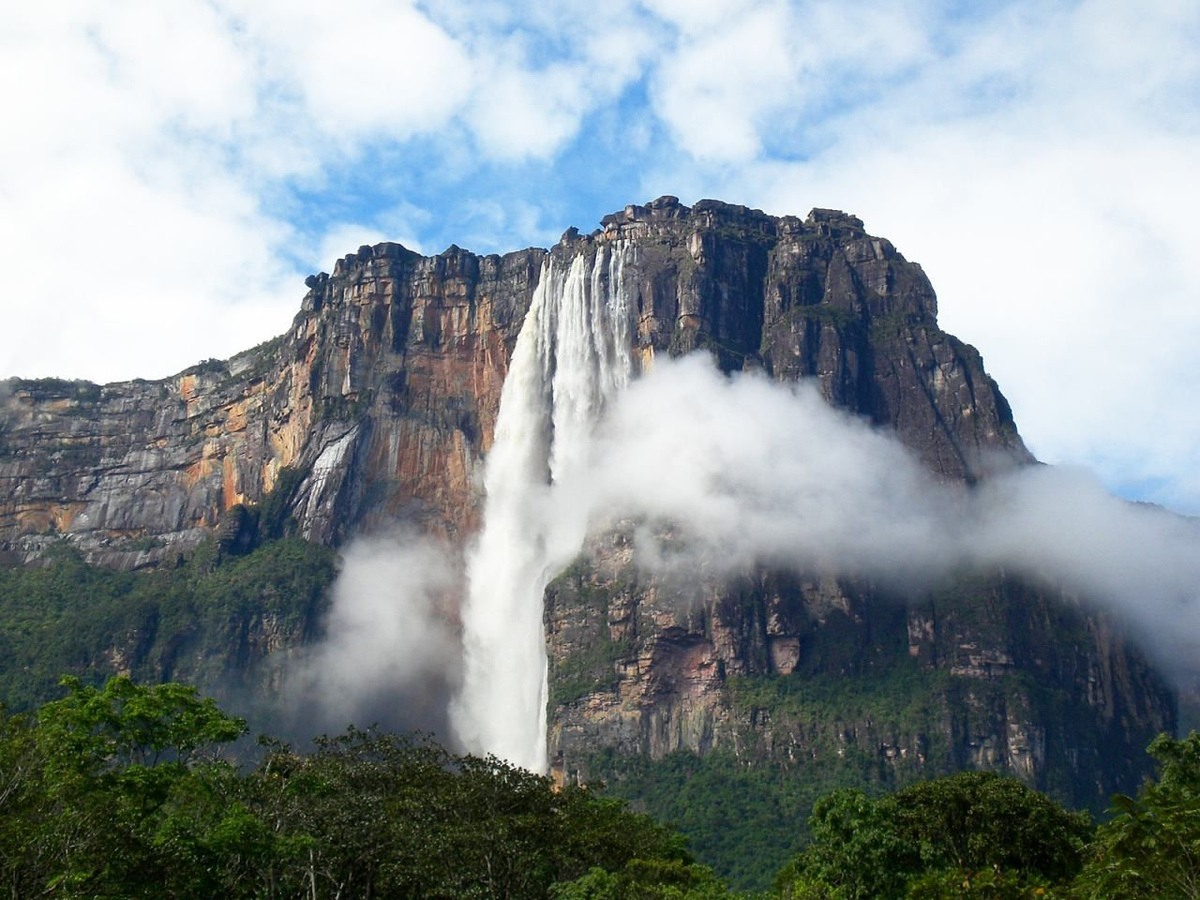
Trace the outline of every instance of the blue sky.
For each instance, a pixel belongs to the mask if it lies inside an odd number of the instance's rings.
[[[0,81],[6,121],[0,132],[0,252],[5,263],[0,374],[108,379],[165,376],[209,356],[224,357],[286,329],[303,296],[303,278],[365,242],[390,239],[433,254],[453,242],[481,253],[552,243],[569,225],[588,230],[607,212],[669,192],[690,203],[705,196],[801,216],[814,205],[847,209],[925,268],[938,291],[943,326],[977,346],[1010,399],[1027,442],[1043,460],[1092,468],[1111,489],[1200,513],[1200,355],[1193,349],[1200,332],[1200,10],[1194,2],[820,2],[662,0],[542,3],[255,0],[128,0],[119,4],[62,0],[51,5],[9,4],[0,14]]]

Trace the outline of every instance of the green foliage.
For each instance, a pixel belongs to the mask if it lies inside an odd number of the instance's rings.
[[[878,732],[921,733],[935,741],[948,712],[948,698],[961,681],[944,670],[918,666],[911,658],[903,657],[891,664],[859,674],[841,676],[820,672],[812,674],[797,672],[787,676],[754,676],[729,679],[730,700],[736,710],[766,710],[776,719],[782,717],[799,722],[869,721]],[[949,766],[948,746],[927,747],[926,757],[933,759],[935,765]],[[840,743],[837,747],[830,746],[828,755],[844,758],[857,755],[854,747],[844,748]],[[873,752],[860,763],[868,770],[877,757]],[[812,657],[826,652],[821,646],[807,648]],[[836,618],[830,615],[833,638],[837,632]],[[880,780],[864,772],[866,784]],[[896,762],[893,767],[905,768],[904,762]],[[913,768],[909,777],[919,774]]]
[[[917,783],[893,795],[899,834],[906,841],[919,847],[922,868],[1021,870],[1057,883],[1069,880],[1080,868],[1082,847],[1091,834],[1090,818],[1084,813],[1067,812],[1059,803],[1015,780],[987,772],[966,772],[947,778]]]
[[[1100,828],[1076,887],[1074,897],[1113,900],[1154,897],[1158,900],[1177,900],[1200,897],[1200,734],[1194,731],[1179,741],[1162,734],[1152,742],[1148,750],[1161,766],[1158,780],[1146,783],[1136,800],[1122,794],[1113,798],[1113,818]]]
[[[672,753],[659,760],[602,752],[589,759],[588,771],[606,782],[606,792],[635,802],[653,818],[670,823],[684,834],[697,857],[742,890],[760,889],[769,885],[772,874],[796,852],[803,835],[802,825],[812,805],[822,794],[838,784],[828,768],[812,773],[787,771],[776,764],[746,764],[729,753],[717,751],[701,757],[687,752]],[[857,783],[848,774],[849,783]]]
[[[278,364],[286,335],[282,334],[256,345],[235,357],[237,361],[247,365],[246,369],[238,373],[238,377],[248,382],[264,378]]]
[[[219,710],[211,698],[200,698],[195,688],[183,684],[169,683],[144,687],[123,676],[112,678],[100,689],[82,684],[78,678],[68,676],[61,682],[71,693],[65,698],[43,705],[38,714],[40,734],[59,753],[73,760],[101,766],[153,765],[167,757],[185,766],[200,748],[234,740],[246,732],[246,723]]]
[[[317,420],[354,421],[364,417],[374,401],[375,393],[372,389],[355,393],[351,396],[339,394],[315,394],[313,405],[313,415]]]
[[[356,730],[317,741],[309,754],[269,740],[256,767],[242,771],[220,759],[219,747],[245,733],[245,724],[180,683],[142,686],[119,676],[96,688],[65,678],[68,694],[28,715],[0,714],[0,888],[12,897],[97,898],[316,898],[506,898],[526,900],[733,900],[720,878],[688,856],[680,835],[582,786],[557,789],[550,780],[491,758],[453,755],[428,740]],[[814,804],[808,845],[777,878],[779,900],[1033,900],[1070,896],[1082,900],[1195,897],[1200,823],[1200,734],[1178,741],[1162,736],[1150,746],[1162,773],[1134,799],[1116,798],[1117,814],[1088,848],[1089,821],[1015,781],[986,773],[962,773],[873,798],[859,790],[837,790]],[[752,843],[741,848],[749,865],[766,868]]]
[[[589,568],[586,558],[581,556],[550,583],[547,593],[552,602],[565,602],[596,613],[590,620],[591,628],[575,638],[575,650],[561,659],[552,657],[549,661],[548,676],[549,693],[548,704],[551,711],[561,705],[572,703],[595,691],[610,691],[616,689],[619,679],[617,662],[630,657],[635,649],[632,639],[613,640],[608,624],[609,602],[611,597],[630,589],[632,573],[626,573],[600,586],[589,579]]]
[[[820,800],[809,822],[812,843],[781,873],[777,885],[785,897],[836,900],[859,900],[913,897],[937,898],[959,896],[961,890],[967,896],[1022,897],[1054,884],[1065,885],[1080,869],[1082,849],[1091,831],[1087,815],[1068,812],[1051,799],[1017,782],[988,773],[969,772],[942,779],[918,783],[891,795],[874,800],[857,790],[842,790]]]
[[[332,550],[294,539],[266,543],[244,557],[221,559],[213,542],[203,545],[178,568],[123,572],[88,565],[77,552],[66,546],[55,548],[42,568],[0,568],[0,702],[17,711],[54,697],[61,674],[69,673],[92,685],[121,670],[144,682],[182,678],[199,685],[214,685],[234,672],[247,679],[261,654],[262,632],[268,627],[297,643],[310,635],[326,605],[326,592],[336,573],[336,557]]]
[[[579,786],[557,790],[550,780],[490,758],[453,756],[429,741],[355,730],[319,741],[308,755],[271,741],[254,771],[241,772],[204,751],[241,733],[245,726],[180,684],[139,687],[126,679],[113,679],[100,690],[69,681],[70,697],[43,706],[35,718],[0,717],[0,881],[14,896],[164,898],[524,898],[607,896],[712,900],[728,896],[715,876],[686,855],[679,835]],[[627,893],[586,893],[610,874]]]
[[[180,376],[199,375],[213,374],[214,375],[228,375],[228,367],[225,361],[214,358],[206,358],[179,373]]]
[[[564,660],[551,662],[549,707],[552,708],[578,700],[590,693],[599,690],[614,690],[619,679],[615,665],[617,661],[630,655],[633,643],[629,640],[615,641],[604,635],[592,646],[568,656]]]
[[[551,900],[723,900],[734,897],[709,868],[679,860],[633,859],[617,872],[609,872],[597,866],[575,881],[553,885],[550,892]]]
[[[904,842],[892,826],[891,809],[856,789],[843,789],[824,797],[814,806],[809,825],[812,843],[804,853],[785,868],[777,880],[777,885],[784,895],[798,898],[828,898],[832,900],[867,900],[901,895],[905,884],[905,872],[910,867],[915,848]]]
[[[32,379],[11,378],[0,383],[13,392],[26,392],[39,396],[50,398],[71,398],[83,403],[96,403],[102,395],[102,387],[92,382],[83,380],[70,380],[54,377]]]
[[[914,329],[922,326],[929,327],[930,323],[923,320],[919,314],[906,310],[901,310],[874,317],[871,321],[870,328],[870,337],[873,343],[883,342],[895,339],[908,334]]]
[[[789,326],[801,320],[832,326],[840,331],[850,328],[859,322],[859,318],[854,310],[841,307],[837,307],[825,302],[809,304],[798,304],[790,307],[779,320]]]
[[[290,529],[290,505],[297,489],[303,480],[303,472],[293,467],[283,467],[279,471],[272,489],[263,499],[257,508],[259,535],[266,540],[272,540],[284,537]]]
[[[1009,871],[999,871],[993,868],[985,868],[977,871],[952,869],[930,872],[909,881],[906,897],[910,900],[1040,900],[1053,896],[1053,889],[1040,880]]]
[[[244,733],[244,723],[219,711],[211,700],[201,699],[193,689],[177,684],[141,687],[119,677],[98,690],[68,678],[69,697],[43,706],[35,718],[5,718],[0,733],[0,784],[12,787],[0,810],[0,872],[12,896],[47,896],[71,898],[173,896],[162,888],[170,882],[178,861],[159,852],[156,834],[172,820],[173,798],[187,790],[202,770],[228,771],[207,751]]]
[[[938,743],[948,714],[947,705],[959,680],[942,671],[922,668],[906,657],[894,664],[847,676],[797,673],[789,676],[742,676],[726,681],[733,712],[746,718],[758,715],[780,726],[782,736],[792,727],[801,727],[809,744],[804,756],[794,761],[755,755],[749,734],[741,757],[719,750],[702,757],[682,751],[658,760],[601,753],[589,760],[588,771],[606,782],[609,793],[639,803],[650,815],[680,827],[699,858],[741,889],[760,889],[795,854],[807,836],[804,824],[818,798],[840,787],[894,788],[918,778],[924,771],[952,771],[948,747]],[[842,735],[847,723],[867,723],[880,735],[912,732],[927,735],[924,766],[915,757],[882,759],[876,742],[848,743]],[[833,664],[835,648],[813,646],[805,649],[812,658],[826,657]],[[805,758],[819,759],[819,764],[808,765]]]

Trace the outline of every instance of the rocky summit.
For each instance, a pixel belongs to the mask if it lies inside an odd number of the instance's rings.
[[[938,328],[936,296],[924,272],[852,215],[822,208],[794,218],[707,200],[689,207],[664,196],[607,217],[590,235],[570,229],[555,247],[481,257],[456,247],[426,258],[391,242],[362,247],[308,281],[300,311],[285,335],[226,360],[208,360],[170,379],[107,384],[14,378],[0,384],[0,553],[8,566],[35,565],[55,546],[70,544],[94,565],[125,570],[164,566],[209,539],[242,551],[263,538],[254,517],[270,504],[290,516],[299,537],[329,546],[403,522],[462,548],[481,526],[483,471],[516,341],[548,258],[563,264],[616,240],[636,248],[637,296],[628,337],[637,360],[708,349],[724,371],[759,370],[775,381],[812,380],[826,400],[897,436],[941,482],[968,488],[997,468],[1032,464],[1009,407],[974,348]],[[1000,769],[1082,805],[1101,806],[1112,791],[1133,791],[1148,767],[1142,750],[1154,734],[1175,729],[1173,700],[1165,684],[1116,625],[1052,583],[1018,579],[1002,571],[965,572],[934,587],[902,591],[844,572],[759,570],[691,585],[695,603],[675,603],[672,585],[639,569],[620,526],[590,539],[581,557],[545,590],[545,630],[549,660],[548,748],[551,771],[561,780],[603,777],[618,785],[711,761],[788,780],[888,785],[963,768]],[[315,631],[311,623],[254,651],[264,657]]]

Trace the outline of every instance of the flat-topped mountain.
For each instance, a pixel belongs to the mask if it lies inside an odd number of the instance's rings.
[[[936,328],[936,295],[919,266],[904,259],[887,240],[869,236],[855,216],[815,209],[802,221],[706,200],[690,208],[662,198],[605,218],[603,228],[583,237],[572,228],[556,248],[480,257],[455,247],[426,258],[393,243],[365,247],[339,260],[332,275],[311,276],[300,312],[285,335],[225,361],[208,360],[170,379],[98,385],[49,379],[4,381],[0,435],[0,550],[27,560],[37,553],[47,534],[64,536],[94,559],[118,566],[143,565],[161,556],[147,538],[175,547],[195,543],[237,505],[262,501],[286,468],[303,477],[289,501],[305,538],[330,543],[394,517],[417,519],[424,527],[461,539],[475,530],[479,495],[472,482],[490,442],[509,358],[547,253],[564,258],[600,242],[629,239],[640,247],[641,285],[633,337],[639,354],[681,354],[702,346],[714,351],[725,369],[761,367],[777,379],[815,378],[828,400],[890,427],[941,476],[970,480],[984,468],[992,451],[1027,460],[1009,408],[973,348]]]
[[[0,384],[0,554],[7,565],[39,565],[54,546],[74,546],[93,564],[124,570],[169,565],[209,539],[235,557],[284,532],[330,547],[402,522],[462,550],[479,532],[484,508],[484,472],[519,334],[550,262],[562,271],[620,244],[631,290],[624,350],[639,369],[659,358],[708,349],[723,371],[756,370],[781,383],[809,378],[828,402],[896,435],[940,483],[969,487],[995,470],[1032,463],[1006,402],[974,348],[938,328],[936,295],[921,268],[846,213],[816,208],[805,217],[779,217],[711,200],[687,206],[665,197],[609,216],[589,235],[570,229],[555,247],[481,257],[456,247],[427,258],[393,243],[365,246],[309,280],[299,313],[284,335],[227,360],[208,360],[170,379],[105,384],[12,378]],[[1118,626],[1050,583],[1031,583],[1001,571],[967,572],[926,590],[899,592],[854,573],[759,568],[732,579],[700,580],[703,603],[679,606],[662,580],[639,569],[619,531],[592,536],[578,560],[546,588],[544,621],[549,661],[548,745],[551,770],[561,779],[602,777],[670,814],[671,804],[648,787],[721,771],[751,800],[766,782],[891,784],[966,767],[1004,770],[1080,804],[1102,805],[1111,791],[1132,791],[1148,768],[1142,750],[1155,733],[1174,730],[1174,699]],[[160,619],[114,636],[109,665],[149,675],[179,674],[186,653],[222,653],[199,633],[156,634]],[[215,670],[244,674],[319,632],[319,620],[284,627],[258,622],[270,635],[246,641]]]

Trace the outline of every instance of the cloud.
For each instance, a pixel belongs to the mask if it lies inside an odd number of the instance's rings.
[[[877,80],[893,78],[925,54],[925,38],[912,15],[894,3],[875,3],[856,8],[851,17],[843,6],[824,3],[793,4],[766,2],[753,4],[712,4],[696,13],[673,3],[656,4],[656,9],[679,29],[678,41],[657,65],[653,81],[653,104],[681,148],[698,160],[721,164],[750,162],[765,152],[795,153],[782,142],[808,126],[808,119],[826,103],[856,102],[857,97],[842,98],[839,93],[867,91]]]
[[[222,19],[205,3],[181,3],[168,14],[151,3],[102,8],[60,4],[54,11],[6,10],[0,58],[5,85],[37,85],[14,96],[0,143],[0,245],[11,266],[0,366],[6,373],[100,378],[164,375],[202,357],[230,354],[249,342],[244,335],[266,335],[282,330],[296,301],[281,289],[289,273],[273,253],[292,230],[263,213],[257,197],[229,167],[229,139],[254,111],[253,91],[246,90],[250,71]],[[205,77],[179,77],[191,70]]]
[[[452,612],[452,598],[457,585],[456,571],[444,549],[429,539],[407,533],[359,539],[345,548],[343,567],[334,586],[332,603],[323,638],[289,669],[282,700],[306,737],[321,731],[340,732],[350,723],[364,728],[374,723],[391,730],[425,730],[445,741],[451,737],[446,717],[447,704],[457,679],[461,651]]]
[[[759,564],[809,571],[856,573],[895,584],[929,587],[961,567],[1004,568],[1059,585],[1112,612],[1148,640],[1164,665],[1189,667],[1200,644],[1200,521],[1112,497],[1090,474],[1073,468],[1009,466],[972,491],[936,482],[890,432],[881,432],[827,404],[811,384],[782,385],[757,374],[722,375],[704,353],[677,360],[656,360],[652,370],[620,394],[597,429],[585,471],[554,486],[546,506],[546,534],[583,536],[627,519],[640,524],[635,533],[636,558],[645,568],[677,578],[698,571],[715,578],[744,572]]]
[[[767,561],[805,568],[840,567],[898,574],[903,568],[927,569],[933,561],[929,547],[942,536],[941,515],[951,496],[932,482],[896,441],[829,406],[811,383],[781,386],[756,375],[725,379],[704,353],[677,361],[657,359],[651,371],[621,394],[597,434],[592,464],[576,484],[561,485],[563,511],[588,510],[593,517],[641,518],[670,524],[701,557],[719,559],[732,571]],[[670,546],[676,565],[701,561]],[[653,543],[642,545],[650,561],[666,561]]]
[[[330,141],[348,147],[365,138],[389,137],[398,140],[446,126],[467,99],[475,80],[472,61],[459,42],[411,4],[368,0],[350,0],[335,7],[315,2],[272,2],[232,0],[225,5],[243,36],[248,54],[259,65],[260,91],[273,88],[302,118],[302,124]]]
[[[467,29],[456,37],[414,5],[361,0],[333,11],[317,3],[182,2],[167,11],[147,2],[95,7],[60,5],[50,12],[6,8],[0,44],[0,70],[6,89],[6,127],[0,139],[0,246],[11,265],[0,368],[5,374],[70,376],[99,380],[165,376],[202,358],[231,355],[286,327],[298,304],[304,275],[358,246],[333,247],[339,240],[395,239],[396,210],[419,208],[411,197],[389,194],[374,176],[384,208],[339,210],[341,176],[380,147],[395,148],[382,158],[437,169],[451,144],[467,144],[468,154],[455,162],[459,174],[476,168],[480,157],[502,161],[551,154],[573,135],[590,109],[613,98],[639,72],[637,63],[596,78],[592,63],[613,60],[613,46],[602,39],[582,43],[583,54],[545,65],[522,37]],[[527,228],[530,217],[521,213],[509,228]],[[419,233],[401,235],[419,247]]]
[[[463,681],[450,715],[462,744],[534,769],[545,768],[546,661],[542,598],[546,585],[582,552],[588,537],[619,529],[633,532],[633,560],[684,601],[697,590],[763,567],[864,577],[906,592],[924,592],[962,571],[1007,571],[1063,591],[1111,614],[1142,638],[1161,665],[1188,676],[1200,642],[1200,521],[1116,499],[1085,473],[995,459],[992,474],[977,488],[937,481],[894,436],[827,404],[813,382],[778,383],[759,371],[724,375],[706,353],[654,359],[649,371],[622,388],[633,360],[621,357],[620,324],[638,287],[624,276],[619,249],[590,261],[578,256],[566,272],[548,268],[514,353],[485,477],[488,493],[482,534],[466,565],[469,587],[463,606]],[[600,271],[608,271],[610,289],[601,289]]]
[[[827,79],[827,97],[844,100],[824,115],[801,103],[756,124],[752,142],[765,146],[772,131],[797,136],[796,153],[761,153],[731,169],[703,161],[671,172],[681,197],[728,196],[782,215],[821,205],[851,210],[923,266],[939,292],[942,325],[978,346],[1011,401],[1027,444],[1046,461],[1082,463],[1097,470],[1109,486],[1200,512],[1200,419],[1187,415],[1200,375],[1190,336],[1200,332],[1200,265],[1190,249],[1200,237],[1193,209],[1200,200],[1193,162],[1200,150],[1196,60],[1184,47],[1200,38],[1200,12],[1186,5],[1163,3],[1134,11],[1112,2],[1053,6],[1015,3],[957,21],[926,21],[922,32],[871,77]],[[657,189],[666,173],[655,171],[646,177]],[[753,96],[748,110],[771,101]]]
[[[857,6],[805,0],[563,2],[532,7],[504,2],[419,4],[356,0],[333,11],[313,1],[180,0],[169,8],[137,0],[120,5],[6,6],[0,46],[6,121],[0,140],[0,248],[8,261],[0,373],[104,379],[163,376],[203,358],[228,355],[286,328],[303,292],[303,276],[357,246],[332,247],[353,228],[435,250],[449,243],[500,251],[549,240],[625,203],[669,192],[690,200],[714,196],[780,213],[801,213],[815,205],[849,208],[926,267],[940,292],[945,327],[980,346],[1014,406],[1027,441],[1043,458],[1093,465],[1107,483],[1200,512],[1200,423],[1188,413],[1200,367],[1190,345],[1200,317],[1194,160],[1200,153],[1200,10],[1191,3],[1038,3],[1022,0],[971,8],[880,0]],[[394,220],[396,208],[420,208],[428,217]],[[645,196],[625,195],[639,179]]]

